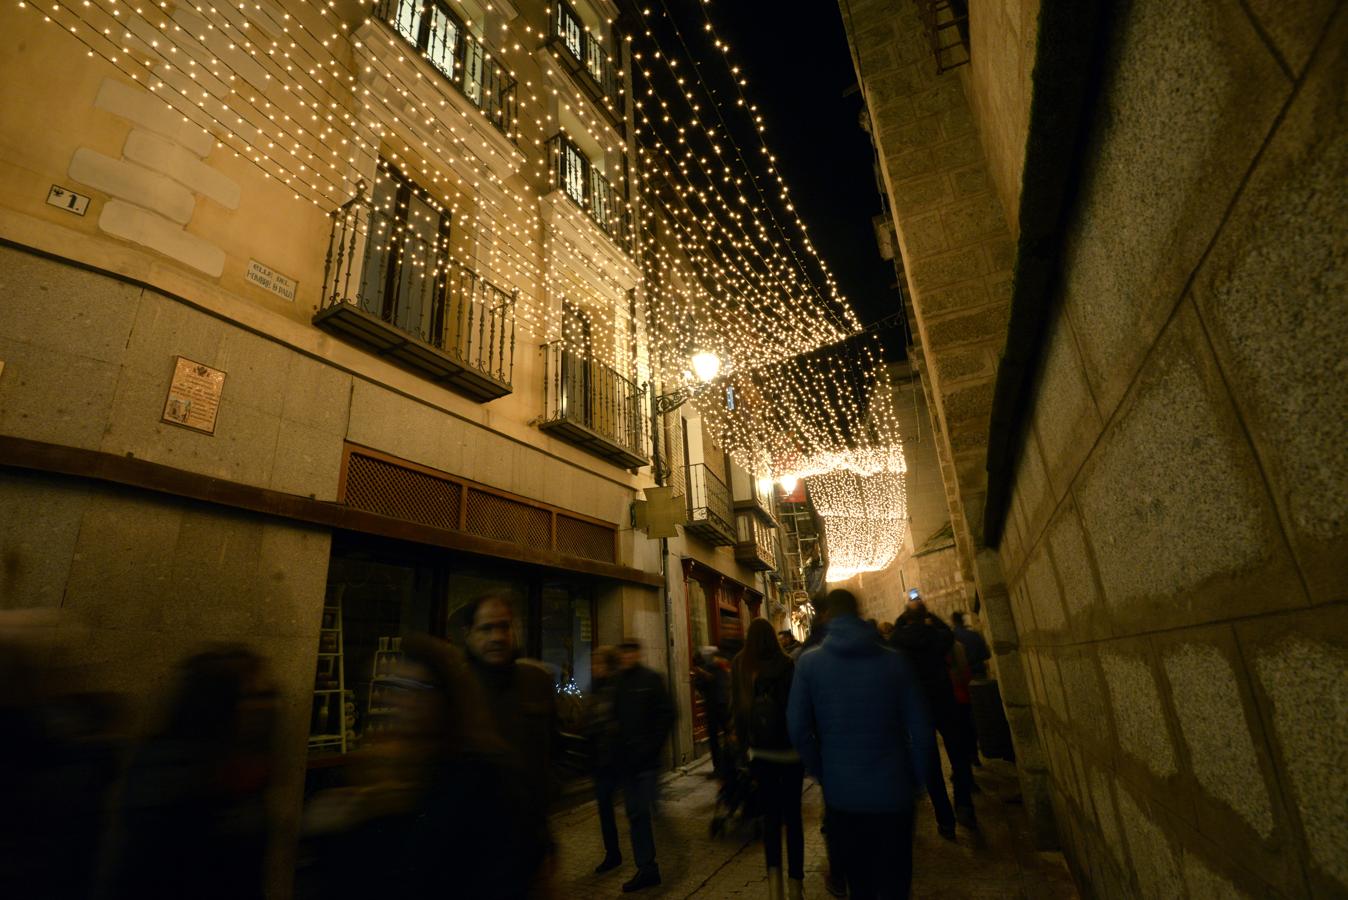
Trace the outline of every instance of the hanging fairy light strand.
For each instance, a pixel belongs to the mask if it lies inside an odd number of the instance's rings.
[[[630,365],[639,329],[649,347],[654,377],[677,383],[694,351],[712,348],[726,360],[721,381],[695,400],[735,452],[761,472],[815,472],[832,466],[871,469],[896,431],[869,399],[879,352],[867,347],[845,373],[792,361],[855,331],[855,318],[841,297],[806,234],[765,143],[760,147],[766,169],[781,187],[780,220],[726,119],[731,110],[757,111],[749,103],[721,109],[697,61],[661,52],[646,97],[629,90],[639,164],[628,189],[638,202],[623,200],[624,171],[612,171],[618,208],[635,226],[636,264],[612,248],[578,205],[561,203],[556,212],[571,228],[547,227],[538,211],[540,196],[558,189],[548,133],[570,134],[603,150],[615,151],[621,139],[578,89],[564,96],[556,84],[519,75],[536,41],[549,38],[520,18],[504,24],[492,48],[521,63],[506,68],[526,104],[515,123],[496,123],[520,152],[488,137],[440,76],[465,78],[458,69],[446,72],[393,21],[341,19],[333,2],[248,3],[219,7],[187,0],[178,7],[70,0],[37,11],[121,72],[154,92],[177,115],[210,135],[218,145],[326,214],[352,198],[363,181],[373,196],[392,165],[432,190],[434,211],[452,222],[445,248],[453,265],[471,264],[502,284],[522,287],[517,313],[529,332],[567,341],[560,327],[561,298],[584,300],[609,337],[589,351],[616,366]],[[626,287],[644,277],[641,326],[625,301]],[[687,122],[677,133],[660,126],[665,109]],[[424,222],[394,223],[405,238]],[[739,393],[738,404],[717,398],[722,387]],[[385,230],[367,238],[387,247],[393,233]],[[669,78],[688,73],[684,92]],[[703,110],[715,110],[716,123],[698,118]],[[557,96],[557,114],[542,101]]]

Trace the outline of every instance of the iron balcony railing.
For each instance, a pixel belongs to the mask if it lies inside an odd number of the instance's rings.
[[[459,369],[471,370],[462,377],[475,382],[484,376],[504,391],[484,382],[484,390],[497,396],[509,393],[513,372],[516,298],[450,257],[447,237],[428,238],[401,219],[375,207],[365,195],[363,185],[356,196],[334,212],[324,272],[322,307],[316,319],[331,320],[335,314],[359,310],[349,325],[335,320],[331,326],[364,343],[381,343],[380,350],[408,364],[427,369],[436,368],[436,375],[449,382],[461,381]],[[415,338],[439,353],[426,354],[426,347],[394,345],[387,334],[393,331]]]
[[[737,541],[729,490],[724,481],[708,468],[705,463],[687,465],[685,472],[685,495],[688,518],[685,529],[714,544],[729,545]]]
[[[564,347],[559,340],[542,345],[545,358],[545,414],[542,426],[545,430],[556,431],[569,440],[626,468],[635,468],[649,464],[650,459],[646,389],[608,365]]]
[[[622,97],[619,91],[619,80],[609,54],[603,43],[592,31],[588,30],[575,11],[565,0],[559,0],[553,6],[553,39],[565,49],[576,64],[592,82],[592,89],[612,103],[615,114],[620,116],[622,109]]]
[[[447,80],[472,103],[513,143],[518,140],[518,98],[517,83],[502,63],[493,56],[442,0],[378,0],[375,6],[376,16],[387,23],[410,44]]]
[[[563,134],[558,133],[549,141],[549,152],[552,162],[553,182],[566,196],[583,209],[600,228],[627,252],[631,253],[631,232],[628,218],[618,195],[604,176],[577,145]]]

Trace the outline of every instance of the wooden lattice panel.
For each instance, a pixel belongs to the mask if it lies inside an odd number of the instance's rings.
[[[548,510],[486,491],[469,488],[463,530],[485,537],[538,548],[548,548],[551,544],[551,518]]]
[[[445,529],[457,529],[462,486],[454,482],[357,453],[351,453],[348,462],[343,500],[346,505],[381,515]]]
[[[615,562],[615,530],[611,527],[567,516],[559,513],[556,518],[556,550],[564,554],[606,562]]]

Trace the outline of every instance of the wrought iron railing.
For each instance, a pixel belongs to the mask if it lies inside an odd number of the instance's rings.
[[[355,197],[334,212],[324,272],[322,303],[324,310],[339,304],[350,304],[405,333],[424,341],[461,363],[508,385],[513,378],[516,298],[450,257],[447,238],[428,239],[397,217],[375,207],[365,195],[363,184]]]
[[[936,62],[936,75],[970,63],[969,5],[968,0],[915,0]]]
[[[650,458],[646,389],[610,366],[564,347],[559,340],[543,345],[545,357],[545,425],[566,423],[583,426],[586,431],[645,464]]]
[[[374,13],[421,53],[425,59],[487,117],[509,140],[518,141],[518,94],[516,81],[504,66],[465,27],[459,18],[441,0],[377,0]]]
[[[553,37],[567,52],[592,81],[595,89],[612,103],[615,111],[620,113],[622,98],[618,88],[618,78],[609,53],[600,39],[586,27],[569,3],[559,0],[553,6]]]
[[[736,534],[729,490],[724,482],[704,462],[686,466],[685,493],[689,523],[709,523],[733,542]]]
[[[578,145],[560,132],[549,141],[549,153],[552,161],[553,183],[588,214],[591,219],[611,238],[625,250],[631,253],[631,234],[628,217],[620,197],[602,173],[592,163]]]

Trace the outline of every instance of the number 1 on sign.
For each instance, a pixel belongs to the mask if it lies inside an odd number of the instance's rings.
[[[90,198],[53,184],[48,193],[47,203],[74,213],[82,217],[87,210]]]

